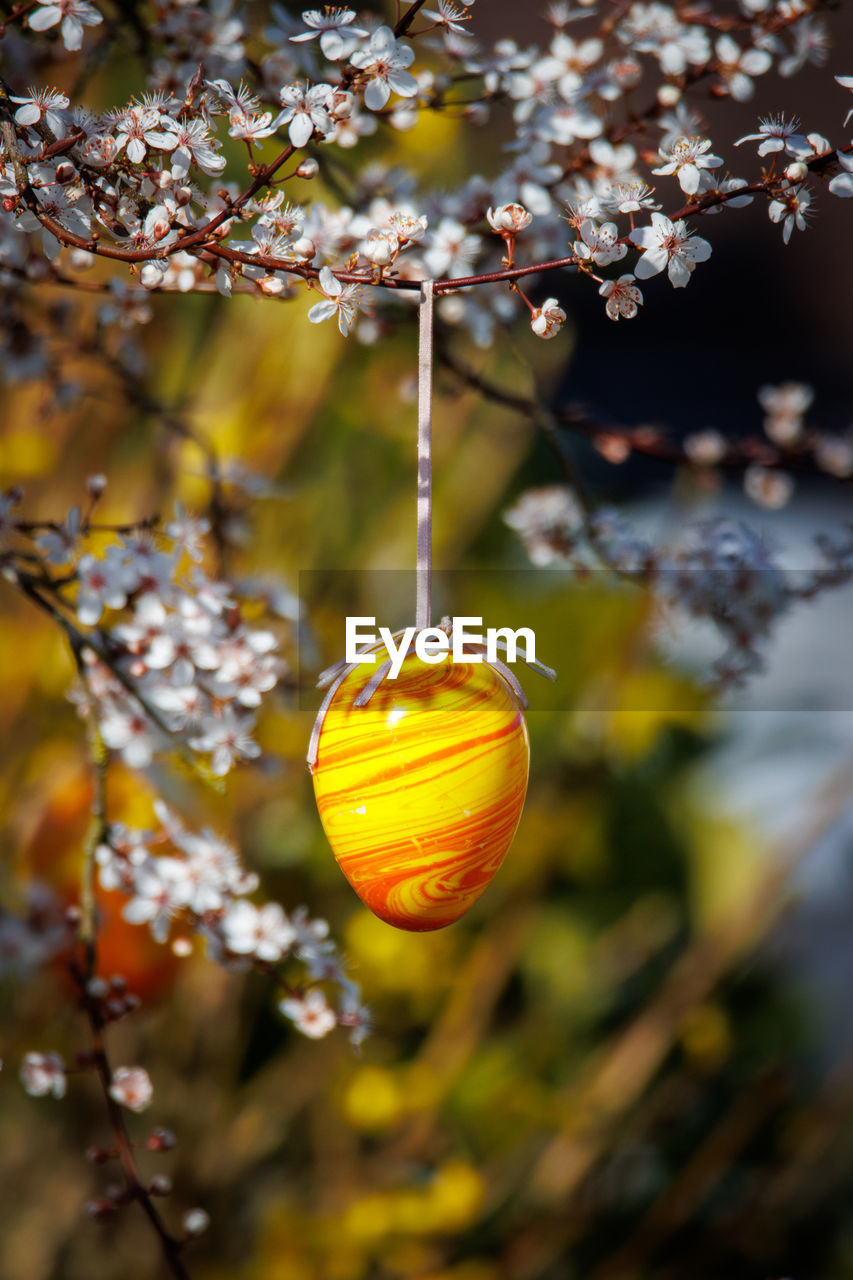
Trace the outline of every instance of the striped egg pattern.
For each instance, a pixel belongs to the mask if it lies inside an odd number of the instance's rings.
[[[313,781],[321,821],[337,861],[361,900],[382,920],[413,932],[438,929],[455,921],[471,907],[495,875],[513,839],[525,799],[529,766],[529,742],[522,710],[504,679],[485,662],[426,664],[410,654],[396,679],[383,681],[365,708],[352,705],[374,668],[359,666],[343,680],[327,710],[320,731]]]

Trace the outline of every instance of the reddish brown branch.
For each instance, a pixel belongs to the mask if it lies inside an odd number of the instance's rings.
[[[417,14],[427,0],[415,0],[408,9],[397,22],[394,28],[394,34],[398,38],[404,35],[409,29]]]
[[[538,421],[547,412],[559,426],[582,435],[594,444],[603,444],[610,440],[617,441],[629,451],[675,466],[685,466],[696,472],[717,470],[742,471],[751,466],[775,468],[837,480],[849,480],[825,471],[816,464],[814,453],[815,437],[808,432],[792,446],[782,447],[762,437],[749,437],[739,440],[726,440],[724,455],[711,466],[704,466],[690,458],[681,442],[673,439],[663,428],[646,425],[633,427],[594,419],[579,405],[551,411],[536,399],[502,387],[467,366],[448,350],[440,348],[439,361],[465,384],[493,402]]]
[[[74,964],[71,970],[81,990],[81,1005],[89,1023],[92,1044],[91,1059],[99,1080],[104,1097],[115,1146],[125,1179],[127,1199],[139,1204],[157,1236],[168,1272],[177,1280],[189,1280],[189,1274],[181,1258],[182,1242],[170,1233],[140,1176],[135,1157],[133,1144],[128,1134],[122,1109],[111,1093],[113,1074],[106,1048],[104,1033],[104,1021],[99,1000],[88,993],[84,975]]]

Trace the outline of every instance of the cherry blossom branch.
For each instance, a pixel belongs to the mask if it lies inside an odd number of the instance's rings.
[[[541,420],[542,412],[551,414],[559,426],[583,435],[607,458],[606,442],[617,441],[624,449],[619,451],[619,462],[625,461],[630,451],[675,466],[688,467],[695,472],[718,470],[741,472],[753,466],[773,468],[850,483],[853,477],[835,474],[820,466],[814,454],[817,438],[809,433],[786,447],[760,437],[749,437],[738,440],[725,439],[723,452],[710,465],[697,462],[681,443],[670,439],[663,428],[646,425],[632,427],[592,418],[584,407],[574,405],[552,411],[537,399],[504,388],[466,365],[443,345],[439,350],[439,359],[457,378],[492,402],[516,411],[534,420]]]
[[[78,928],[78,940],[84,951],[85,959],[84,977],[87,982],[95,975],[97,961],[97,930],[95,878],[96,852],[107,834],[107,783],[108,751],[101,732],[96,712],[96,702],[84,664],[77,662],[77,668],[89,705],[87,726],[94,783],[94,795],[92,819],[84,843],[80,901],[80,918]]]
[[[408,9],[397,22],[394,28],[394,35],[398,38],[406,34],[418,13],[423,6],[426,0],[415,0]]]
[[[614,125],[602,135],[613,145],[617,145],[638,133],[642,133],[666,108],[659,98],[655,97],[647,106],[621,125]],[[744,20],[744,29],[752,30],[757,26],[766,34],[775,35],[794,25],[818,9],[818,3],[813,3],[792,10],[786,14],[756,14],[752,18]],[[712,57],[699,66],[689,66],[677,79],[682,92],[700,83],[709,76],[719,72],[721,65],[718,57]],[[572,174],[581,172],[590,160],[590,147],[586,144],[564,167],[558,179],[546,185],[553,188]],[[689,21],[697,25],[715,26],[714,22],[701,23],[699,17],[691,16]],[[738,19],[719,18],[720,22],[738,22]],[[721,33],[728,28],[720,26]]]
[[[84,635],[44,593],[49,593],[63,607],[69,607],[59,592],[59,582],[44,575],[37,577],[13,565],[13,553],[4,557],[11,574],[12,584],[18,588],[26,598],[51,617],[62,629],[68,641],[78,673],[85,671],[85,650],[91,650],[129,694],[147,717],[173,745],[174,749],[194,776],[216,791],[221,785],[175,736],[164,717],[144,696],[133,679],[123,670],[109,650],[101,633],[96,629]]]
[[[322,269],[263,254],[249,254],[220,243],[204,244],[204,238],[234,212],[241,202],[251,197],[248,189],[228,207],[202,228],[162,249],[125,250],[102,245],[95,237],[88,239],[70,231],[41,208],[34,196],[28,207],[57,240],[69,247],[80,248],[100,256],[132,264],[160,260],[172,253],[197,247],[200,254],[236,265],[263,267],[265,271],[285,273],[308,281],[317,280]],[[492,283],[511,282],[524,277],[577,266],[576,255],[461,277],[438,279],[434,285],[435,293],[443,293]],[[688,202],[670,215],[670,220],[694,216],[744,195],[772,194],[778,191],[782,177],[772,175],[726,192],[710,192],[696,200]],[[333,273],[341,283],[385,288],[390,290],[420,292],[420,281],[385,274],[378,279],[361,271],[343,270]],[[838,163],[838,155],[853,152],[853,142],[803,162],[810,172],[825,173]],[[257,178],[252,195],[264,184]],[[630,235],[625,235],[620,242],[630,243]]]
[[[39,0],[26,0],[26,3],[13,4],[10,12],[0,23],[0,40],[5,36],[7,26],[12,23],[22,19],[36,6]]]
[[[107,1051],[104,1032],[106,1024],[99,997],[91,994],[85,972],[72,964],[72,972],[80,990],[80,1003],[89,1025],[92,1045],[90,1059],[98,1078],[104,1098],[115,1147],[125,1180],[125,1197],[128,1202],[134,1201],[140,1205],[159,1242],[167,1271],[177,1280],[189,1280],[189,1273],[181,1257],[183,1243],[169,1232],[148,1190],[140,1177],[132,1142],[128,1133],[122,1108],[112,1095],[113,1071]]]

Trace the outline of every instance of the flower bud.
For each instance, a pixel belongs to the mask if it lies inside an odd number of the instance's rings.
[[[64,161],[57,166],[55,176],[56,182],[61,185],[65,185],[71,182],[77,175],[77,171],[74,165],[68,161]]]
[[[698,466],[715,466],[726,454],[727,446],[725,438],[717,431],[712,428],[689,434],[683,441],[684,451],[689,461]]]
[[[664,107],[673,107],[677,105],[682,96],[682,91],[677,85],[671,84],[663,84],[658,88],[657,97],[659,104]]]
[[[183,1219],[183,1226],[186,1233],[191,1236],[201,1235],[207,1229],[210,1223],[209,1215],[202,1208],[195,1208],[186,1212]]]
[[[88,1148],[85,1153],[86,1158],[92,1163],[98,1165],[105,1163],[114,1157],[114,1153],[108,1149],[93,1146]]]
[[[87,1216],[95,1220],[103,1219],[109,1216],[115,1209],[115,1204],[106,1199],[99,1199],[87,1202],[85,1209]]]
[[[295,257],[309,262],[314,256],[316,251],[314,243],[309,237],[301,237],[291,246],[291,254]]]
[[[488,104],[479,102],[469,104],[464,110],[462,114],[464,119],[473,124],[479,126],[487,123],[490,115]]]
[[[91,1146],[85,1152],[86,1159],[96,1165],[102,1165],[116,1158],[117,1151],[113,1149],[103,1147]]]
[[[808,175],[808,167],[803,161],[793,161],[787,168],[784,175],[792,182],[802,182]]]
[[[319,171],[319,165],[316,159],[312,157],[307,157],[300,163],[295,172],[296,176],[307,180],[315,178]]]
[[[94,266],[96,259],[95,255],[86,250],[75,248],[71,248],[69,258],[70,264],[75,271],[87,270]]]
[[[148,1139],[146,1144],[149,1150],[161,1152],[174,1149],[176,1143],[176,1139],[173,1131],[160,1127],[153,1130]]]
[[[794,478],[787,473],[757,465],[749,466],[744,475],[744,492],[758,505],[769,510],[780,510],[787,504],[794,490]]]
[[[531,315],[531,330],[538,336],[545,340],[555,337],[566,320],[566,313],[559,307],[555,298],[548,298],[541,308],[534,310]]]

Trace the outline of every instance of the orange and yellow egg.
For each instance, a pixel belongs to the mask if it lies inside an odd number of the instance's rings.
[[[358,665],[339,685],[322,721],[312,779],[322,824],[338,863],[359,897],[378,917],[397,927],[420,932],[440,928],[459,919],[481,895],[499,868],[515,834],[525,798],[529,766],[529,740],[520,703],[502,675],[484,662],[426,664],[410,653],[396,678],[383,681],[364,707],[352,705],[375,668]]]

